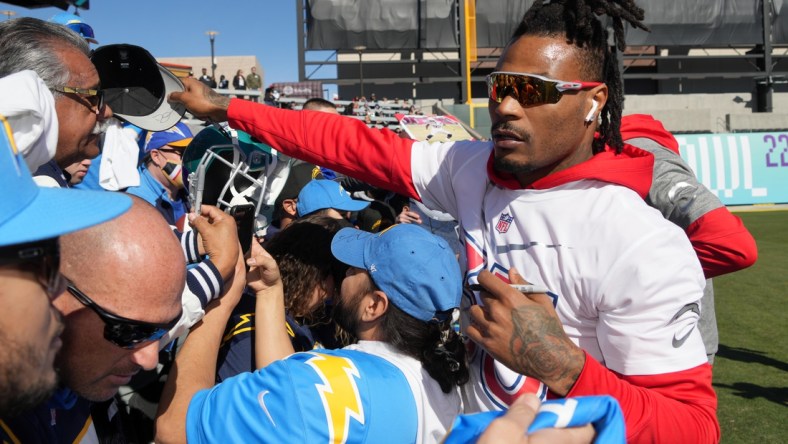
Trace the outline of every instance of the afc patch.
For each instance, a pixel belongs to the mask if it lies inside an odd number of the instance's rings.
[[[506,233],[510,227],[512,222],[514,218],[507,213],[502,213],[496,225],[495,229],[500,233]]]

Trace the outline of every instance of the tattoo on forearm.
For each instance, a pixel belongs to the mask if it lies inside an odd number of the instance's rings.
[[[534,377],[546,383],[553,390],[562,394],[568,392],[579,376],[582,364],[578,367],[578,361],[577,348],[567,338],[559,321],[547,313],[543,307],[530,307],[518,307],[512,311],[512,320],[514,331],[509,343],[510,352],[513,358],[514,370],[526,375]]]

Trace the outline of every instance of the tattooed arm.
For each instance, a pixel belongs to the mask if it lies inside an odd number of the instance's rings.
[[[569,392],[579,377],[585,362],[585,352],[573,343],[566,334],[549,298],[543,294],[524,294],[514,289],[487,271],[482,271],[478,278],[480,284],[490,291],[481,292],[483,306],[476,305],[470,308],[472,322],[467,331],[469,337],[484,348],[499,361],[519,373],[538,379],[546,384],[553,393],[563,397]],[[526,283],[513,267],[508,275],[512,283]]]
[[[564,332],[561,324],[546,295],[520,293],[487,271],[483,271],[478,277],[479,283],[488,290],[481,293],[483,306],[473,306],[470,310],[471,325],[466,329],[468,336],[498,360],[516,372],[539,379],[547,385],[554,396],[569,397],[596,395],[611,395],[620,403],[626,422],[627,442],[719,442],[719,428],[716,417],[717,400],[711,382],[711,366],[707,363],[680,371],[643,375],[624,375],[613,371],[573,344]],[[515,272],[510,271],[509,279],[514,283],[523,283],[522,278]]]

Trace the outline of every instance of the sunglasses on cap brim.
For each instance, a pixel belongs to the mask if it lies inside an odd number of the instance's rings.
[[[84,23],[69,23],[65,25],[65,26],[77,33],[84,38],[89,39],[95,39],[95,35],[92,27]]]
[[[101,307],[72,283],[69,283],[67,288],[70,293],[81,303],[95,312],[105,324],[104,333],[104,339],[124,349],[131,349],[136,347],[140,344],[159,340],[176,325],[182,314],[177,315],[172,321],[159,324],[129,319],[113,313]]]
[[[5,266],[10,265],[26,267],[31,267],[39,278],[49,298],[53,299],[64,291],[66,282],[59,270],[60,260],[59,239],[55,237],[37,241],[0,247],[0,265]]]
[[[500,104],[506,97],[511,96],[516,99],[521,106],[526,107],[547,104],[554,104],[558,102],[566,91],[575,91],[592,88],[604,84],[600,82],[564,81],[552,79],[535,74],[508,72],[493,72],[487,76],[488,98]]]

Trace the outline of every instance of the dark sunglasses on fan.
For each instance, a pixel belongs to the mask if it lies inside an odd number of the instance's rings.
[[[176,325],[181,316],[181,313],[168,323],[153,323],[125,318],[109,311],[96,304],[92,299],[70,282],[67,287],[69,292],[81,303],[95,312],[105,324],[104,333],[104,338],[110,342],[122,348],[131,349],[142,343],[159,340]]]
[[[0,265],[15,265],[30,268],[36,274],[50,299],[54,299],[65,290],[65,280],[59,270],[60,258],[59,239],[55,237],[37,241],[0,247]]]
[[[547,104],[554,104],[558,102],[566,91],[575,91],[592,88],[603,84],[601,82],[564,81],[552,79],[535,74],[508,72],[493,72],[487,76],[488,97],[497,103],[501,103],[506,97],[511,96],[516,99],[521,106],[526,107]]]

